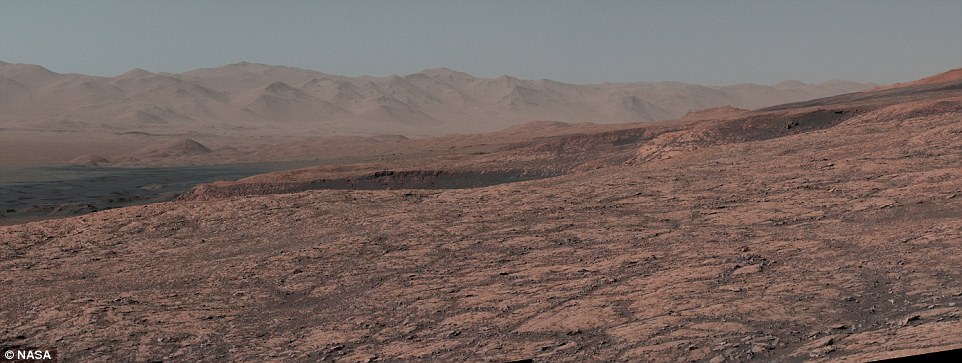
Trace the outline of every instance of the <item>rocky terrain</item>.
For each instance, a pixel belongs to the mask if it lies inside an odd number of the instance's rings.
[[[188,360],[391,361],[750,361],[864,361],[962,347],[962,79],[944,76],[938,80],[748,111],[725,108],[695,113],[676,121],[553,135],[504,143],[485,150],[413,153],[401,158],[326,165],[198,186],[176,201],[103,211],[76,217],[0,227],[0,282],[10,291],[0,302],[0,347],[55,346],[65,360],[184,361]],[[173,145],[196,151],[196,144]]]

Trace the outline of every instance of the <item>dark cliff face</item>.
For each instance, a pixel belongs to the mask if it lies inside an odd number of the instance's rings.
[[[559,172],[519,170],[455,171],[425,170],[415,170],[395,171],[386,170],[354,176],[298,182],[222,182],[198,185],[178,197],[177,201],[206,200],[213,200],[241,196],[292,193],[310,190],[327,189],[368,190],[427,189],[455,189],[474,188],[537,179],[559,175]]]

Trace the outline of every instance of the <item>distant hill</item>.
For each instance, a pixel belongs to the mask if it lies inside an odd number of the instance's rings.
[[[382,134],[429,135],[491,131],[538,120],[605,123],[665,120],[680,117],[691,111],[723,106],[751,109],[874,88],[874,84],[834,81],[816,84],[788,81],[770,86],[751,84],[724,86],[703,86],[673,82],[639,83],[570,84],[549,80],[522,80],[507,75],[496,78],[480,78],[446,68],[430,69],[404,76],[370,77],[345,77],[297,68],[248,63],[238,63],[215,68],[199,69],[179,74],[157,73],[136,69],[114,77],[55,73],[37,65],[0,63],[0,127],[17,129],[134,131],[163,133],[188,131],[218,133],[329,134]]]

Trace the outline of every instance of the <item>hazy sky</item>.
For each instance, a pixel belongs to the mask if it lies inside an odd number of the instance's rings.
[[[0,1],[0,61],[40,64],[58,72],[116,75],[134,67],[171,73],[244,61],[293,66],[346,75],[408,74],[427,68],[444,66],[480,76],[512,75],[529,79],[546,78],[577,83],[674,80],[702,84],[772,83],[789,78],[810,82],[837,79],[886,83],[913,79],[962,66],[962,1],[807,0],[785,1],[451,1],[92,1]]]

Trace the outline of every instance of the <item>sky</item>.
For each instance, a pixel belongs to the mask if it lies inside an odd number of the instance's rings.
[[[575,83],[674,81],[712,85],[748,82],[767,84],[789,79],[816,82],[835,79],[882,83],[908,81],[962,66],[962,1],[831,0],[765,1],[501,1],[410,0],[406,1],[185,1],[86,0],[82,1],[0,0],[0,61],[39,64],[57,72],[115,76],[135,67],[157,72],[178,72],[245,61],[305,68],[340,75],[405,75],[429,68],[446,67],[488,78],[506,74],[526,79],[551,79]]]

